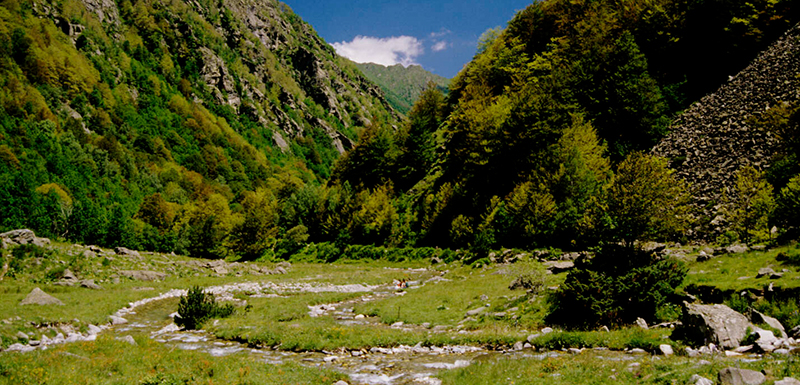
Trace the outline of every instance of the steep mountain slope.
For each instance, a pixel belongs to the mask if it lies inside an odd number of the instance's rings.
[[[427,86],[430,81],[443,90],[447,89],[449,85],[449,80],[445,78],[427,71],[419,65],[411,65],[405,68],[402,64],[398,64],[391,66],[385,66],[373,63],[356,63],[355,65],[372,81],[381,87],[385,94],[388,102],[401,113],[406,114],[411,108],[422,92]]]
[[[669,122],[695,99],[715,90],[732,74],[738,73],[762,50],[800,20],[795,1],[787,0],[769,1],[719,0],[704,1],[676,0],[631,1],[539,0],[516,14],[502,32],[482,40],[477,54],[452,81],[444,107],[432,97],[415,113],[409,113],[412,128],[392,137],[388,132],[376,131],[352,151],[333,173],[354,185],[374,190],[386,185],[402,189],[396,205],[404,209],[396,226],[423,245],[489,247],[565,246],[635,238],[652,228],[657,214],[629,228],[624,222],[644,210],[612,212],[628,203],[667,192],[646,189],[670,179],[662,160],[638,154],[649,151],[669,132]],[[376,154],[402,154],[408,143],[417,144],[425,175],[410,189],[403,156],[377,158]],[[668,231],[653,231],[650,235],[667,239],[683,233],[685,222],[670,223]],[[614,186],[631,180],[632,188]],[[676,187],[679,183],[664,182],[663,186]],[[632,173],[626,178],[614,173]],[[728,126],[726,117],[718,122]],[[674,197],[685,196],[676,190]],[[787,59],[775,57],[770,62]]]
[[[670,159],[678,174],[694,186],[694,205],[701,220],[697,229],[701,233],[718,233],[725,227],[724,218],[716,218],[723,194],[735,199],[736,172],[747,165],[763,170],[769,167],[777,148],[777,139],[774,133],[755,125],[761,115],[783,103],[792,104],[800,99],[800,26],[795,26],[782,37],[759,55],[748,67],[731,78],[715,92],[700,99],[680,115],[670,126],[671,133],[653,148],[653,153]]]
[[[30,227],[48,236],[63,236],[83,242],[167,249],[205,239],[209,248],[240,224],[248,206],[263,211],[252,194],[272,200],[290,195],[305,183],[327,178],[334,160],[351,146],[361,128],[375,124],[395,125],[399,115],[387,104],[380,89],[364,77],[350,61],[342,58],[287,6],[274,0],[234,0],[212,1],[151,0],[123,1],[102,0],[26,1],[7,0],[0,2],[0,207],[0,229]],[[195,233],[202,225],[211,236]]]

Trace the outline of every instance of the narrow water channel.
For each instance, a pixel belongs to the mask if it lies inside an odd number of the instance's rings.
[[[347,374],[351,384],[386,385],[419,384],[441,384],[440,380],[434,377],[441,370],[468,366],[475,360],[488,359],[505,354],[471,346],[458,346],[426,347],[420,346],[374,347],[367,351],[305,352],[300,353],[261,348],[255,349],[240,343],[219,339],[207,331],[180,331],[173,323],[171,315],[177,308],[178,298],[183,292],[178,289],[155,298],[142,301],[117,313],[129,320],[127,324],[115,326],[113,332],[120,337],[131,334],[144,334],[157,341],[179,349],[204,351],[213,356],[221,356],[238,353],[257,355],[263,362],[271,364],[297,363],[306,366],[332,369]],[[337,285],[317,286],[311,285],[278,287],[271,283],[256,284],[249,283],[209,288],[219,298],[231,297],[233,292],[246,290],[257,295],[263,291],[273,292],[284,290],[326,292],[364,292],[364,296],[334,304],[320,305],[308,308],[310,316],[331,316],[342,324],[351,325],[379,323],[374,317],[362,318],[355,316],[352,309],[356,303],[378,300],[395,294],[391,286],[372,287],[357,285]],[[521,352],[508,353],[517,357],[534,356],[529,349],[527,353]],[[404,325],[405,329],[419,326]]]

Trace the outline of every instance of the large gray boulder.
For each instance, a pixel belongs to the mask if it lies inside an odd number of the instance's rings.
[[[774,385],[800,385],[800,380],[798,380],[794,378],[789,377],[785,377],[781,380],[775,381]]]
[[[733,310],[727,306],[719,304],[711,305],[692,304],[684,303],[685,308],[682,319],[682,329],[689,335],[701,336],[705,341],[697,341],[704,344],[713,343],[725,349],[733,349],[739,347],[740,342],[745,336],[748,326],[752,330],[756,329],[745,316]]]
[[[65,305],[61,301],[54,297],[42,291],[41,289],[37,287],[32,290],[20,303],[20,305],[29,305],[33,304],[40,305]]]
[[[46,238],[38,238],[32,230],[26,229],[17,229],[0,234],[0,239],[2,239],[6,245],[6,246],[32,244],[42,247],[50,244],[50,240]]]
[[[117,247],[114,249],[116,254],[123,256],[125,256],[137,258],[141,258],[141,256],[138,251],[129,249],[124,247]]]
[[[720,385],[758,385],[763,384],[766,380],[765,374],[756,371],[729,367],[720,371],[718,377]]]
[[[146,270],[123,270],[118,272],[121,275],[135,280],[144,281],[149,281],[162,280],[167,277],[167,274],[159,272],[152,271]]]

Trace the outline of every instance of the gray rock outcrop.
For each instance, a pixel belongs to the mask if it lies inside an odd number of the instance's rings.
[[[755,324],[766,324],[775,329],[781,332],[781,338],[787,338],[788,336],[784,327],[776,318],[771,317],[759,312],[754,309],[750,309],[750,320]]]
[[[720,371],[718,377],[719,383],[722,385],[758,385],[762,384],[767,380],[763,373],[751,370],[728,367]]]
[[[775,381],[774,385],[800,385],[800,380],[795,379],[795,378],[788,377],[784,377],[783,379],[776,381]]]
[[[116,247],[114,250],[117,255],[119,255],[137,258],[141,258],[141,256],[138,251],[129,249],[124,247]]]
[[[0,234],[0,239],[2,239],[6,247],[14,245],[18,245],[33,244],[37,246],[43,247],[50,244],[50,240],[47,238],[38,238],[33,231],[28,229],[17,229]]]
[[[719,304],[712,305],[692,304],[685,303],[681,329],[687,332],[702,336],[704,345],[710,342],[726,349],[733,349],[739,347],[741,341],[746,335],[746,331],[748,327],[752,330],[756,329],[745,316],[733,310],[727,306]]]
[[[699,238],[709,238],[724,231],[728,225],[724,216],[718,216],[722,193],[735,198],[735,173],[745,166],[752,166],[758,169],[766,169],[776,148],[777,140],[772,133],[752,127],[751,119],[782,103],[800,101],[800,55],[796,55],[800,47],[800,27],[795,26],[758,56],[751,64],[723,85],[714,93],[706,96],[688,108],[671,124],[670,134],[652,149],[652,153],[668,158],[679,176],[688,181],[694,189],[693,198],[694,213],[699,218],[715,218],[709,222],[699,224],[694,230],[694,235]]]
[[[149,281],[162,280],[166,278],[167,274],[159,272],[152,271],[146,270],[123,270],[118,272],[122,276],[136,280],[143,281]]]
[[[46,293],[37,287],[32,290],[20,303],[20,305],[30,305],[34,304],[39,305],[65,305],[60,300]]]

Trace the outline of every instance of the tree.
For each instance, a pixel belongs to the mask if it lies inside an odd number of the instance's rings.
[[[764,173],[757,170],[751,166],[746,166],[737,172],[736,183],[736,196],[730,204],[729,217],[734,229],[739,235],[740,239],[746,242],[767,240],[770,236],[769,219],[775,207],[775,201],[773,197],[773,188],[764,178]]]
[[[278,232],[278,202],[269,190],[259,188],[254,192],[245,192],[241,203],[242,207],[243,220],[234,226],[231,233],[232,250],[243,258],[250,260],[258,258],[273,244]]]
[[[776,222],[784,228],[795,233],[800,226],[800,216],[797,215],[800,213],[800,175],[797,175],[790,179],[786,186],[782,188],[776,202],[776,209],[773,211]]]
[[[685,181],[674,176],[673,171],[668,168],[666,159],[638,152],[629,155],[618,167],[617,172],[608,191],[607,202],[607,212],[611,225],[607,233],[607,241],[620,241],[628,247],[633,248],[636,241],[667,239],[684,231],[688,222],[689,197]]]

